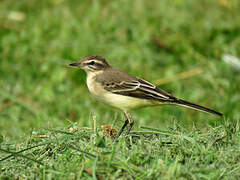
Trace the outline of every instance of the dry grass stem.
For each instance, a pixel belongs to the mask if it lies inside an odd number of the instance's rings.
[[[203,73],[203,72],[202,68],[197,68],[195,69],[181,73],[174,76],[173,77],[165,78],[154,81],[154,84],[159,85],[167,84],[168,83],[179,80],[190,78],[196,75]]]

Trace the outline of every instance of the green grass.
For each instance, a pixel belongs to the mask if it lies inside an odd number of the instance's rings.
[[[181,178],[186,179],[215,179],[224,178],[233,179],[240,176],[239,166],[239,160],[240,154],[239,147],[240,145],[239,124],[227,124],[213,128],[209,126],[200,131],[195,126],[193,131],[186,133],[186,131],[175,124],[169,131],[161,131],[157,129],[142,127],[143,130],[134,131],[130,138],[120,138],[118,142],[113,143],[110,137],[104,137],[103,132],[99,129],[96,134],[89,128],[79,129],[72,133],[67,130],[47,129],[43,129],[38,132],[33,132],[24,142],[16,144],[4,143],[1,147],[0,151],[5,155],[1,163],[1,177],[14,177],[27,178],[31,179],[36,178],[44,179],[53,177],[59,179],[65,178],[76,179],[81,178],[106,179],[155,179],[162,177],[169,179]]]
[[[15,178],[30,179],[34,178],[47,179],[55,178],[76,179],[158,179],[235,179],[240,176],[239,128],[240,112],[240,72],[221,60],[224,53],[240,57],[240,5],[237,0],[167,1],[122,0],[116,1],[74,1],[54,0],[46,1],[9,0],[0,2],[0,178],[10,179]],[[103,135],[102,125],[110,124],[119,131],[124,121],[121,113],[97,101],[89,95],[85,82],[85,75],[83,71],[69,68],[66,65],[84,56],[97,54],[106,57],[109,63],[133,74],[153,82],[167,78],[173,78],[181,73],[197,69],[201,70],[200,74],[180,80],[175,80],[158,86],[178,97],[224,112],[224,119],[180,107],[168,106],[140,109],[131,113],[136,121],[132,135],[128,138],[121,137],[117,143],[113,143],[111,138]],[[93,131],[93,116],[96,116],[97,131]],[[74,132],[70,133],[68,128],[74,128]]]

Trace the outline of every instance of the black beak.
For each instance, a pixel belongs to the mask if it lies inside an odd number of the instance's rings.
[[[69,64],[69,66],[81,66],[81,63],[80,62],[77,62]]]

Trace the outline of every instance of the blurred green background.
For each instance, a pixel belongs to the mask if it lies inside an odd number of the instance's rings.
[[[224,120],[232,122],[240,119],[240,72],[222,60],[222,56],[228,54],[240,58],[240,4],[238,0],[219,0],[183,1],[179,0],[165,1],[124,0],[112,1],[83,0],[79,1],[53,0],[46,1],[28,0],[1,0],[0,5],[0,133],[6,141],[17,141],[35,130],[48,127],[67,127],[74,123],[78,127],[86,126],[93,127],[92,115],[96,115],[98,127],[105,124],[112,124],[118,129],[123,123],[123,115],[117,111],[95,100],[89,94],[85,82],[86,75],[83,71],[66,67],[70,63],[76,61],[83,56],[98,55],[105,57],[111,65],[119,68],[137,76],[156,83],[167,78],[173,79],[158,86],[180,98],[203,105],[224,113],[225,120],[211,115],[179,107],[167,106],[141,109],[134,111],[133,116],[136,121],[135,130],[141,125],[145,125],[164,129],[176,122],[185,127],[191,129],[193,124],[200,128],[204,128],[207,124],[216,125],[223,124]],[[186,78],[177,81],[178,74],[195,71],[201,72],[196,75],[192,73]]]

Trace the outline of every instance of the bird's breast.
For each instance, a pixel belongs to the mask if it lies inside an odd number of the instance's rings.
[[[105,91],[102,85],[95,80],[97,79],[95,79],[98,74],[94,73],[89,73],[87,76],[87,85],[89,90],[91,94],[97,98],[98,98],[102,99],[104,96]]]

